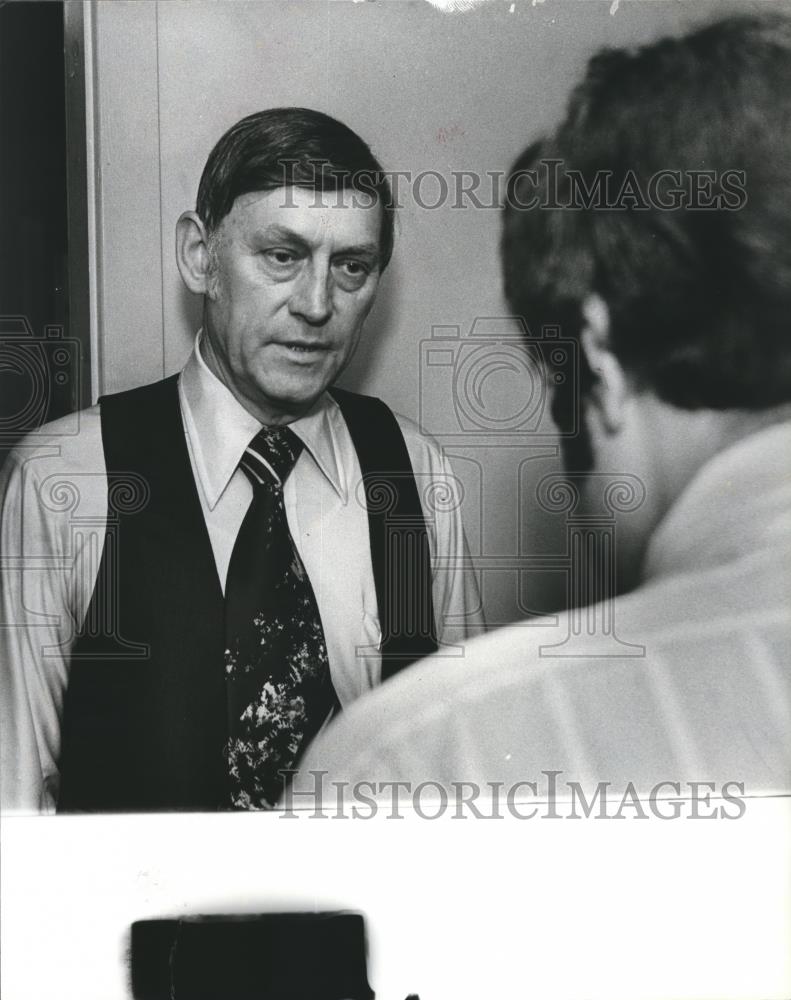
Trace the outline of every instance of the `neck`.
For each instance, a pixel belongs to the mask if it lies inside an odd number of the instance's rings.
[[[791,419],[791,404],[759,411],[702,409],[694,411],[682,410],[652,398],[647,404],[648,415],[651,431],[648,436],[653,457],[654,477],[661,501],[662,515],[675,502],[701,468],[716,455],[763,428]]]
[[[657,527],[703,466],[723,451],[762,428],[791,419],[791,405],[759,411],[730,410],[724,411],[705,409],[690,411],[671,406],[648,394],[641,394],[631,400],[629,418],[616,438],[610,439],[599,468],[605,471],[627,470],[641,479],[645,487],[645,501],[638,510],[618,517],[620,589],[631,589],[640,581],[645,550]]]

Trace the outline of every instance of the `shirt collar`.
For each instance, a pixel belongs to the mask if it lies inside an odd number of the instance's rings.
[[[181,373],[179,384],[180,400],[199,482],[210,509],[214,509],[238,466],[247,446],[263,425],[241,405],[229,390],[209,369],[202,358],[200,350],[202,331],[198,331],[191,355]],[[348,502],[348,483],[342,469],[338,436],[342,419],[337,403],[325,391],[307,414],[290,424],[290,429],[302,440],[307,453],[330,483],[344,504]]]
[[[788,544],[791,511],[791,421],[784,421],[752,433],[718,454],[704,464],[658,525],[649,543],[642,573],[644,579],[720,564]]]

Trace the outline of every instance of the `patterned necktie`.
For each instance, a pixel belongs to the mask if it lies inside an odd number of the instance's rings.
[[[302,450],[302,442],[286,427],[264,428],[251,441],[239,465],[253,485],[254,497],[237,536],[229,566],[225,599],[225,671],[228,711],[228,742],[226,748],[232,806],[243,810],[272,808],[283,793],[283,778],[278,771],[291,768],[338,703],[331,681],[325,640],[314,592],[289,530],[283,500],[283,485]]]

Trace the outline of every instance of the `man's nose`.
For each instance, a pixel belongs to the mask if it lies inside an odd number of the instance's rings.
[[[292,314],[300,316],[313,325],[321,325],[329,319],[332,309],[329,269],[312,261],[306,265],[296,280],[289,303],[289,308]]]

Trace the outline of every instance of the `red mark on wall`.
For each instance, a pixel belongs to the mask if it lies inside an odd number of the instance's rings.
[[[465,135],[465,131],[458,125],[452,125],[447,127],[442,127],[438,130],[436,138],[438,143],[449,143]]]

